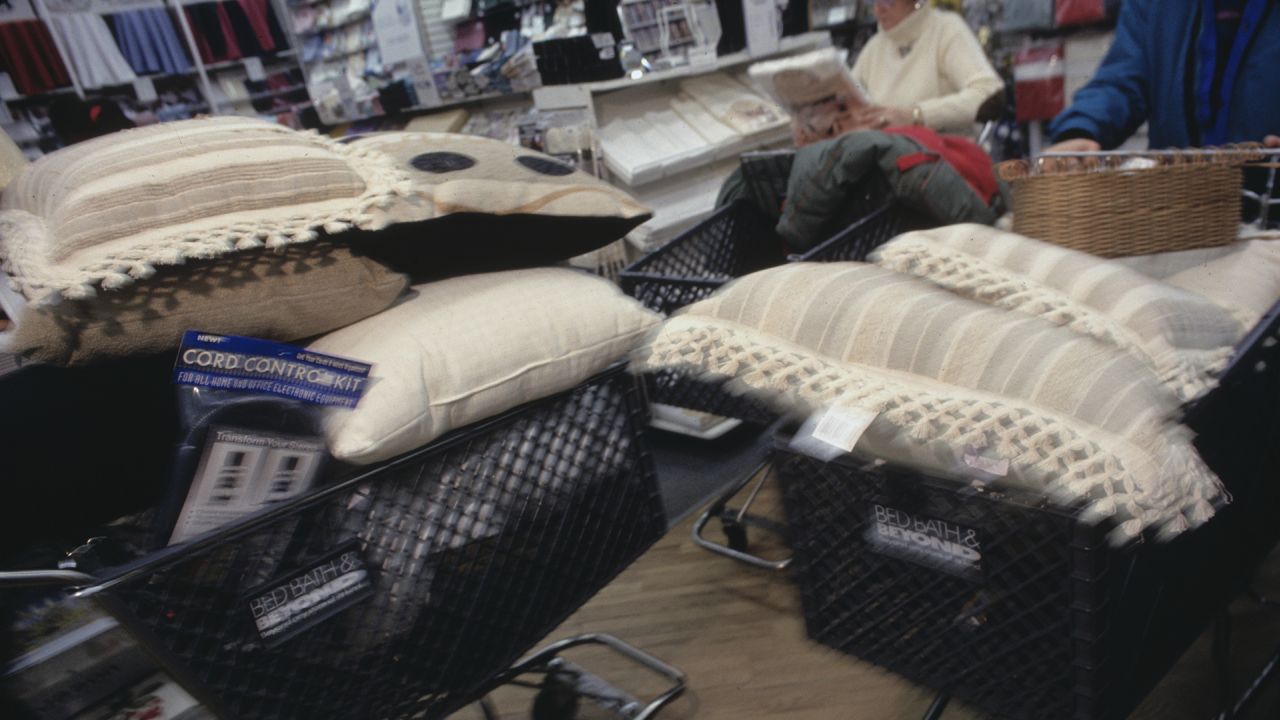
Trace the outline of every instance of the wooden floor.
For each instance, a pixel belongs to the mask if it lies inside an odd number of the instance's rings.
[[[697,548],[690,539],[691,519],[675,527],[643,557],[550,636],[550,640],[586,632],[611,633],[685,671],[689,690],[660,714],[661,720],[749,720],[757,718],[880,720],[918,720],[928,708],[933,694],[889,673],[824,648],[806,639],[795,586],[786,574],[756,570]],[[1207,638],[1202,639],[1133,717],[1154,720],[1205,720],[1212,716],[1219,690],[1209,663]],[[1280,638],[1280,611],[1243,603],[1233,611],[1238,641],[1234,658],[1241,667],[1256,667]],[[661,682],[597,649],[571,652],[570,658],[640,697],[653,696],[662,686]],[[502,688],[493,697],[504,720],[527,718],[533,693],[528,689]],[[1280,718],[1273,688],[1247,717],[1251,720]],[[1273,556],[1259,589],[1280,596],[1280,556]],[[763,512],[781,516],[771,482],[757,505]],[[980,715],[953,703],[943,720],[969,720]],[[786,549],[760,542],[767,537],[757,532],[752,545],[776,556],[785,555]],[[578,717],[584,720],[613,717],[585,703]],[[482,716],[471,707],[457,716],[465,720]]]

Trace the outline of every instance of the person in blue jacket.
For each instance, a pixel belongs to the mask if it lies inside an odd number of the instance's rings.
[[[1280,0],[1123,0],[1113,45],[1093,79],[1075,95],[1073,104],[1052,121],[1048,131],[1055,144],[1048,150],[1077,152],[1116,148],[1147,121],[1151,149],[1209,146],[1259,140],[1272,147],[1280,147]]]

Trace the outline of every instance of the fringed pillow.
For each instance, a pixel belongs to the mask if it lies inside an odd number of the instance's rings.
[[[1186,401],[1212,388],[1215,374],[1225,366],[1245,330],[1232,313],[1197,293],[1153,279],[1113,261],[981,225],[963,224],[904,234],[876,250],[870,259],[884,268],[921,277],[970,299],[1046,319],[1135,354],[1153,367],[1160,379]]]
[[[350,148],[371,151],[390,158],[397,170],[409,173],[410,202],[397,205],[392,217],[399,223],[378,234],[362,234],[354,240],[368,253],[419,280],[457,274],[535,266],[574,257],[608,245],[651,217],[651,212],[626,193],[601,180],[550,156],[493,139],[444,133],[416,132],[390,132],[361,137],[351,141]]]
[[[259,120],[239,118],[210,118],[152,126],[97,138],[44,156],[18,176],[0,198],[0,304],[17,327],[0,334],[0,347],[50,363],[76,364],[175,348],[187,328],[289,340],[318,335],[387,308],[407,285],[405,278],[337,243],[313,243],[322,234],[340,234],[356,227],[371,230],[387,225],[397,202],[408,202],[408,176],[383,155]]]
[[[1250,239],[1225,246],[1120,258],[1114,261],[1143,274],[1196,293],[1212,301],[1232,314],[1244,328],[1251,329],[1280,298],[1280,235]]]
[[[388,210],[411,192],[407,172],[379,153],[343,145],[313,133],[298,132],[264,121],[229,116],[161,124],[104,136],[51,153],[31,165],[0,195],[0,264],[12,288],[30,301],[47,301],[52,295],[85,300],[100,290],[116,290],[153,276],[158,266],[179,265],[190,259],[209,259],[264,247],[275,249],[316,239],[320,232],[339,233],[353,228],[377,230],[389,223]]]
[[[1179,404],[1140,360],[1107,345],[1045,322],[969,301],[912,277],[857,263],[789,265],[746,276],[668,321],[635,358],[644,370],[674,370],[700,377],[732,381],[735,388],[760,394],[782,411],[809,412],[824,405],[853,406],[879,414],[856,448],[870,455],[944,474],[966,473],[965,454],[1009,462],[1006,480],[1038,489],[1061,499],[1086,501],[1093,517],[1113,516],[1119,524],[1118,538],[1130,538],[1151,526],[1167,537],[1206,520],[1223,496],[1216,478],[1195,453],[1189,431],[1172,421]]]
[[[56,303],[25,303],[15,294],[5,292],[0,276],[0,307],[15,320],[12,328],[0,333],[0,352],[18,353],[32,360],[61,365],[81,365],[119,357],[160,352],[177,348],[186,329],[287,341],[306,339],[365,318],[389,307],[407,289],[408,278],[329,240],[291,245],[280,251],[259,249],[217,259],[192,261],[182,266],[162,266],[147,280],[85,300],[64,299]]]

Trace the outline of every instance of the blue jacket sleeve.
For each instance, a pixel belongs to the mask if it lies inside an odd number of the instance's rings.
[[[1148,38],[1151,6],[1157,4],[1146,0],[1128,0],[1122,4],[1113,44],[1098,71],[1088,84],[1076,94],[1073,103],[1053,120],[1048,129],[1051,138],[1057,139],[1069,131],[1086,134],[1096,140],[1106,149],[1114,148],[1124,142],[1147,119],[1149,76],[1152,58],[1148,56],[1146,44]]]

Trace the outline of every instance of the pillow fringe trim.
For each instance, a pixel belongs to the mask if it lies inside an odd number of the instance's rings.
[[[333,235],[353,229],[376,230],[386,226],[385,216],[377,211],[390,209],[396,200],[414,195],[408,174],[397,169],[391,159],[378,149],[344,144],[313,131],[304,131],[313,142],[347,161],[365,182],[365,191],[357,197],[327,201],[346,206],[282,220],[242,221],[208,228],[196,233],[176,233],[124,249],[90,264],[74,268],[47,265],[42,256],[47,243],[47,226],[43,218],[21,210],[0,211],[0,269],[9,275],[10,286],[32,301],[53,300],[59,296],[74,300],[94,298],[99,290],[117,290],[154,275],[157,265],[180,265],[189,260],[210,259],[242,251],[264,248],[281,251],[289,245],[315,241],[322,231]],[[17,250],[12,239],[21,235],[41,239]]]

